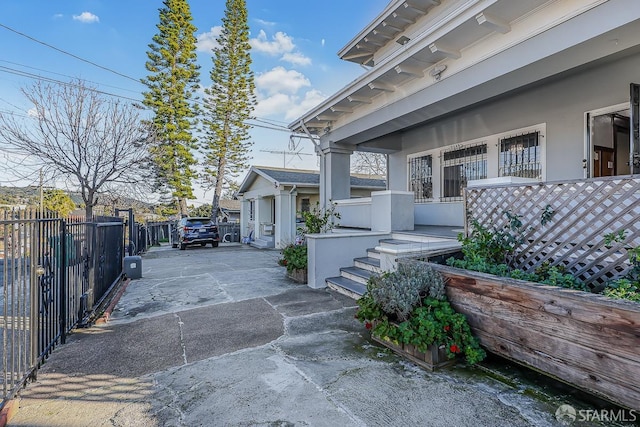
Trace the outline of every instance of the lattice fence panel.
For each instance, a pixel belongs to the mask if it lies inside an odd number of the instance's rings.
[[[630,248],[640,246],[640,177],[627,176],[563,182],[467,188],[464,193],[467,213],[467,231],[470,229],[473,218],[486,227],[503,227],[509,225],[505,212],[521,215],[526,238],[514,262],[515,267],[531,271],[547,261],[552,265],[564,265],[567,269],[587,283],[598,284],[623,275],[631,268],[627,252]],[[605,244],[605,234],[626,232],[626,239],[620,243]],[[541,224],[542,215],[547,205],[554,212],[552,220],[545,225]]]

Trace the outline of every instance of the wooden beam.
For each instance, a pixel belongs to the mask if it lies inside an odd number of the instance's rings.
[[[393,38],[391,35],[381,32],[377,30],[373,30],[372,33],[372,34],[376,36],[387,40],[391,40]]]
[[[398,65],[394,68],[397,73],[402,74],[407,74],[416,77],[423,77],[424,75],[423,71],[416,67],[412,67],[407,65],[399,64],[401,65]]]
[[[375,46],[381,47],[385,45],[384,44],[378,41],[370,39],[372,38],[365,37],[364,40],[367,43],[371,44]]]
[[[483,13],[477,14],[476,19],[478,24],[488,29],[504,34],[508,33],[511,29],[509,23],[502,19],[489,14]]]
[[[338,113],[352,113],[353,111],[354,110],[348,107],[340,106],[337,105],[335,106],[330,107],[331,111]]]
[[[400,28],[391,24],[390,24],[385,21],[383,21],[382,24],[382,26],[396,32],[401,32],[402,30],[402,28]]]
[[[370,82],[368,85],[370,89],[375,90],[379,90],[389,92],[394,92],[395,88],[394,87],[380,82],[377,82],[373,81],[375,82]]]
[[[427,11],[412,4],[408,2],[406,2],[402,5],[405,9],[409,9],[417,13],[422,15],[426,15]]]
[[[399,21],[407,24],[411,24],[415,23],[415,20],[410,19],[399,14],[395,12],[393,12],[392,15],[393,18]]]
[[[359,52],[348,54],[343,57],[343,59],[349,60],[361,58],[373,57],[373,53],[368,51],[363,51]]]
[[[335,116],[323,115],[319,115],[315,118],[319,121],[326,122],[330,122],[335,120],[336,118]]]
[[[439,43],[433,43],[428,47],[432,53],[440,53],[447,57],[454,59],[460,59],[461,55],[460,51],[455,50],[449,47],[443,45]]]
[[[350,101],[348,102],[357,103],[371,104],[372,102],[370,98],[361,97],[352,95],[346,97]]]

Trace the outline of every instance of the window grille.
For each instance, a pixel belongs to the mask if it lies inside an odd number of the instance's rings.
[[[487,177],[487,144],[484,143],[475,145],[444,151],[442,157],[443,176],[442,177],[442,195],[441,199],[444,201],[461,200],[463,190],[466,186],[468,181],[472,180],[483,179]]]
[[[414,193],[414,200],[418,203],[425,202],[433,198],[432,163],[432,155],[427,155],[425,156],[410,158],[409,163],[410,188]]]
[[[542,179],[542,171],[539,139],[539,132],[532,132],[527,134],[501,139],[500,143],[499,176],[509,176]]]

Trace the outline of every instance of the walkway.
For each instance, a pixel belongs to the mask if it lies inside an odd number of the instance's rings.
[[[143,257],[143,278],[131,282],[108,323],[72,333],[66,345],[58,347],[39,373],[38,380],[21,393],[18,411],[9,426],[297,426],[554,426],[558,402],[537,400],[517,387],[510,387],[487,377],[482,371],[459,368],[430,374],[368,342],[366,330],[353,318],[356,308],[354,301],[328,290],[314,290],[287,280],[283,267],[277,267],[278,251],[263,251],[231,243],[217,248],[188,248],[185,252],[166,247],[156,248]]]

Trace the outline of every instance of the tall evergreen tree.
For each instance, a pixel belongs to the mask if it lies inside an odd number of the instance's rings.
[[[187,199],[194,197],[192,182],[196,176],[194,150],[198,147],[192,133],[198,114],[197,106],[194,102],[194,94],[199,84],[199,67],[196,63],[196,28],[192,23],[192,16],[187,0],[163,0],[164,7],[159,9],[158,33],[154,36],[147,52],[148,60],[145,65],[150,74],[142,82],[147,85],[149,91],[144,93],[144,105],[150,108],[155,114],[152,120],[157,136],[157,143],[150,149],[158,177],[156,189],[167,189],[178,201],[180,213],[187,216]]]
[[[256,101],[254,93],[255,86],[253,73],[250,68],[251,62],[246,2],[242,0],[226,0],[226,10],[222,21],[223,25],[221,33],[217,39],[218,46],[214,49],[213,66],[210,74],[212,87],[205,89],[205,106],[207,113],[204,119],[206,137],[203,147],[205,154],[205,171],[215,182],[211,216],[216,221],[219,213],[219,201],[225,183],[236,177],[244,169],[249,157],[250,143],[248,132],[250,128],[246,121],[251,118]]]

